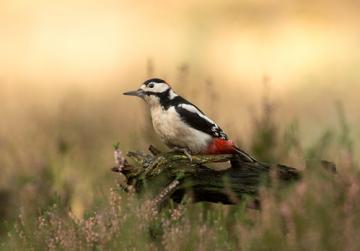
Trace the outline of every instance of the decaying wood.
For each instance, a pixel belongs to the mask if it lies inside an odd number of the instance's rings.
[[[183,153],[162,153],[152,146],[149,147],[150,153],[136,152],[129,152],[127,156],[131,163],[121,155],[120,149],[116,148],[114,153],[116,165],[112,170],[118,172],[126,178],[125,190],[132,186],[137,193],[149,192],[153,194],[153,207],[159,207],[170,198],[179,203],[187,193],[194,202],[202,201],[213,202],[220,202],[226,204],[234,204],[238,203],[245,197],[257,198],[259,188],[262,184],[266,185],[273,180],[268,177],[273,177],[281,183],[286,183],[297,180],[301,177],[300,171],[294,168],[283,165],[276,165],[272,166],[264,163],[256,163],[244,162],[235,155],[226,154],[222,155],[192,155],[192,162]],[[335,170],[334,164],[327,162],[320,162],[324,167],[331,170]]]

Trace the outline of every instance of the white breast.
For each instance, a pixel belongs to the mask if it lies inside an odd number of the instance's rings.
[[[170,107],[168,110],[164,110],[160,105],[151,107],[151,115],[154,128],[157,134],[159,134],[162,141],[170,147],[174,147],[175,146],[188,149],[193,153],[202,153],[206,151],[208,145],[211,140],[211,136],[198,130],[192,128],[186,124],[181,120],[174,107]]]

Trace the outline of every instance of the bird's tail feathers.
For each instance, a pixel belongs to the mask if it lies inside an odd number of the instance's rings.
[[[238,154],[241,159],[245,161],[254,163],[258,162],[258,161],[247,153],[242,150],[236,146],[234,146],[234,149],[237,154]]]

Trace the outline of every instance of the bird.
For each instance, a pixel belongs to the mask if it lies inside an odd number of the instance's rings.
[[[255,158],[239,148],[215,122],[207,116],[195,105],[176,93],[170,85],[165,80],[158,78],[152,78],[147,80],[135,91],[131,91],[123,93],[125,95],[139,97],[143,99],[150,109],[151,118],[154,130],[159,135],[162,142],[169,147],[172,151],[184,153],[192,161],[191,155],[196,154],[237,154],[243,161],[250,162],[257,162]]]

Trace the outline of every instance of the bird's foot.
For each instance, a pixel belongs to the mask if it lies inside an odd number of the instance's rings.
[[[186,148],[174,147],[169,151],[172,152],[179,152],[184,154],[188,158],[191,163],[192,161],[192,157],[190,151]]]

